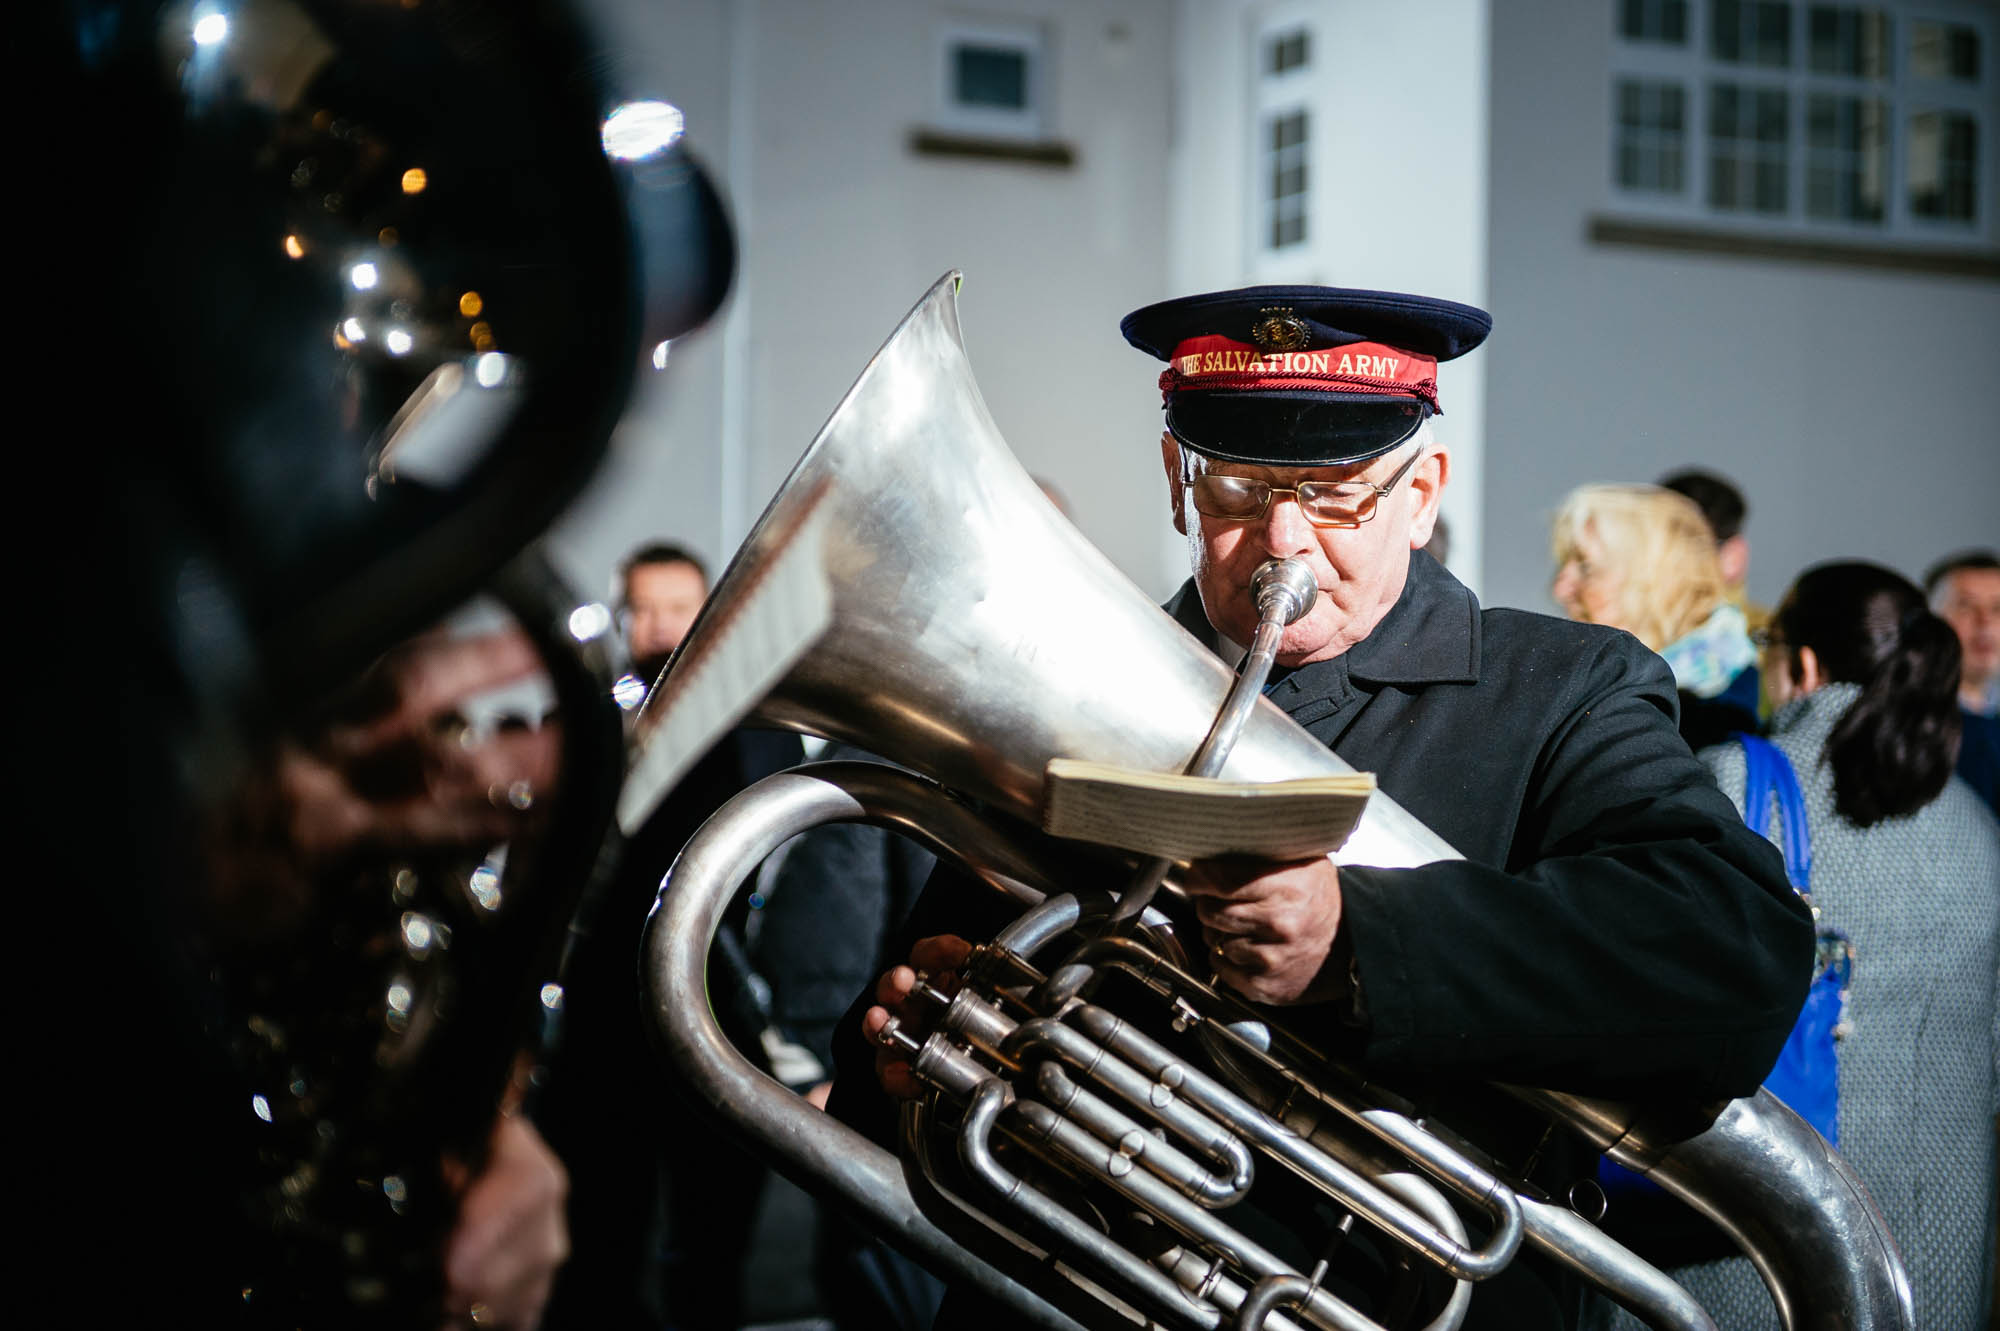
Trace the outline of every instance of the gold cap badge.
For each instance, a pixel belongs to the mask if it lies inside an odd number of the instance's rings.
[[[1287,307],[1268,307],[1260,310],[1250,334],[1251,341],[1264,353],[1295,351],[1305,349],[1310,337],[1310,330],[1306,322]]]

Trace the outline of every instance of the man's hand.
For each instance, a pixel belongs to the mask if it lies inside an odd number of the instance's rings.
[[[922,1094],[923,1086],[917,1081],[904,1052],[879,1046],[876,1040],[893,1015],[902,1020],[911,1034],[920,1040],[927,1033],[921,1020],[935,1011],[929,1002],[910,1002],[919,969],[925,972],[931,985],[947,992],[955,992],[956,972],[970,956],[973,946],[962,938],[946,935],[924,938],[913,944],[909,964],[896,966],[879,979],[876,992],[877,1003],[864,1014],[863,1031],[870,1044],[876,1046],[876,1075],[884,1090],[896,1098],[913,1099]]]
[[[558,1268],[570,1253],[564,1210],[568,1187],[567,1172],[526,1119],[504,1115],[496,1122],[484,1171],[471,1181],[460,1198],[458,1220],[447,1242],[444,1261],[448,1326],[528,1331],[538,1323]]]
[[[1195,905],[1216,978],[1252,1001],[1273,1005],[1309,1002],[1335,997],[1343,990],[1344,977],[1322,974],[1342,919],[1342,900],[1336,866],[1326,858],[1274,865],[1266,861],[1232,858],[1197,862],[1182,881]]]

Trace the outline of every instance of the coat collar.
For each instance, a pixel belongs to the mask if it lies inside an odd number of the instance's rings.
[[[1390,685],[1416,685],[1477,682],[1481,632],[1480,606],[1474,594],[1427,554],[1413,550],[1403,595],[1373,632],[1345,654],[1352,678]]]
[[[1773,738],[1788,737],[1799,747],[1816,754],[1823,750],[1832,730],[1863,693],[1862,685],[1849,682],[1829,682],[1810,693],[1794,698],[1771,717],[1767,733]]]
[[[1383,685],[1418,685],[1477,682],[1481,631],[1480,609],[1476,597],[1429,555],[1413,551],[1402,596],[1370,635],[1338,658],[1298,668],[1287,679],[1310,691],[1314,676],[1337,673],[1353,680]],[[1218,638],[1205,616],[1191,579],[1166,606],[1174,618],[1212,648]]]

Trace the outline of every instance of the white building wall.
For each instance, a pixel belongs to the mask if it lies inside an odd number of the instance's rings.
[[[554,537],[558,557],[583,583],[602,585],[619,555],[646,538],[680,538],[721,564],[875,350],[929,284],[951,267],[967,274],[959,304],[972,366],[1001,432],[1025,465],[1067,494],[1079,527],[1153,595],[1170,590],[1156,558],[1163,513],[1158,476],[1156,367],[1118,338],[1118,318],[1163,294],[1166,270],[1166,161],[1173,12],[1166,0],[987,0],[968,8],[917,0],[602,0],[632,38],[613,58],[658,69],[660,89],[687,112],[690,139],[735,203],[742,260],[727,319],[675,345],[667,372],[628,416],[610,466]],[[1068,168],[915,155],[909,131],[936,122],[935,28],[944,21],[1039,23],[1051,53],[1048,137],[1074,145],[1077,164]]]
[[[1489,5],[1483,0],[1373,7],[1348,0],[995,0],[972,10],[914,0],[597,0],[618,35],[605,56],[636,93],[666,95],[687,111],[691,139],[738,205],[745,261],[725,320],[676,344],[669,372],[643,386],[599,482],[552,538],[559,559],[584,586],[602,588],[617,557],[640,540],[671,535],[720,563],[899,314],[948,266],[966,269],[962,308],[974,369],[1007,439],[1026,463],[1067,491],[1083,529],[1154,595],[1176,582],[1186,557],[1160,513],[1153,365],[1116,338],[1118,317],[1161,296],[1265,280],[1312,280],[1436,293],[1492,308],[1497,326],[1488,347],[1444,368],[1442,430],[1456,457],[1447,503],[1457,570],[1492,602],[1547,606],[1546,519],[1564,492],[1587,479],[1650,479],[1678,463],[1708,464],[1738,479],[1752,502],[1753,594],[1770,601],[1795,570],[1819,558],[1861,554],[1915,572],[1941,550],[2000,539],[1995,521],[2000,285],[1988,279],[1603,246],[1585,236],[1608,202],[1610,3],[1564,0]],[[917,157],[907,131],[932,119],[934,25],[977,18],[1044,23],[1053,54],[1052,136],[1077,146],[1072,169]],[[1285,272],[1259,267],[1249,250],[1255,148],[1250,89],[1256,24],[1296,15],[1315,24],[1315,218],[1309,258]]]
[[[1916,276],[1876,268],[1604,246],[1587,240],[1588,221],[1609,199],[1611,4],[1596,0],[1498,4],[1493,34],[1491,292],[1496,324],[1486,363],[1490,379],[1485,513],[1486,601],[1549,609],[1548,518],[1570,487],[1593,480],[1650,481],[1679,465],[1702,464],[1735,479],[1750,502],[1751,596],[1769,604],[1806,565],[1834,557],[1872,558],[1914,576],[1949,549],[2000,541],[2000,283],[1980,276]]]

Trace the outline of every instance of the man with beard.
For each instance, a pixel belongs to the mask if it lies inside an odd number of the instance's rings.
[[[621,565],[622,616],[635,677],[648,688],[656,681],[696,618],[708,594],[708,578],[702,561],[681,546],[660,542],[640,546]]]

